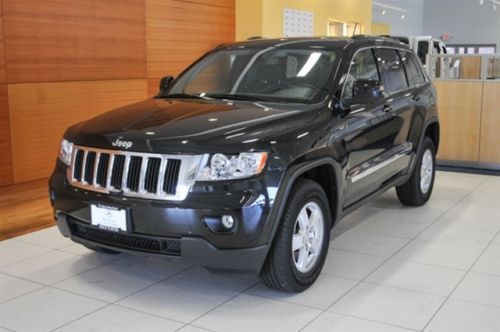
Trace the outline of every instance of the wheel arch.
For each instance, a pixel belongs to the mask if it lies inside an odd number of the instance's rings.
[[[440,128],[439,123],[436,118],[435,120],[429,122],[425,128],[424,134],[421,140],[422,141],[425,136],[426,136],[430,137],[434,144],[436,153],[437,153],[439,147],[440,139]]]
[[[328,198],[331,212],[332,222],[332,227],[339,218],[341,211],[342,188],[343,188],[340,163],[331,158],[326,157],[319,159],[300,163],[292,166],[286,171],[276,197],[270,217],[272,223],[272,227],[268,241],[268,243],[272,243],[278,228],[281,222],[281,218],[289,195],[293,186],[298,179],[303,178],[310,179],[318,182],[325,192]]]

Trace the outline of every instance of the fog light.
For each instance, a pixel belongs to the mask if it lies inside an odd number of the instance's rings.
[[[232,216],[228,215],[223,215],[222,218],[222,224],[228,229],[232,228],[234,224],[234,220]]]

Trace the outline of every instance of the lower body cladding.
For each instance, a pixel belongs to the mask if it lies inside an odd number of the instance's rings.
[[[126,253],[153,255],[195,263],[213,270],[230,270],[249,273],[259,273],[270,248],[270,227],[268,223],[271,207],[269,196],[255,190],[233,191],[231,195],[213,192],[209,193],[195,192],[182,202],[155,201],[143,199],[135,199],[84,191],[69,186],[64,179],[65,175],[55,172],[50,181],[50,195],[58,227],[62,234],[76,242],[91,247],[99,247]],[[116,224],[110,224],[110,220]]]

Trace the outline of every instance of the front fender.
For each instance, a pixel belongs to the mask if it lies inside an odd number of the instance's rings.
[[[340,164],[332,158],[326,157],[318,159],[294,164],[286,170],[282,178],[269,219],[271,222],[267,224],[268,230],[269,238],[267,243],[272,243],[276,234],[281,221],[281,218],[289,195],[296,180],[302,175],[308,171],[320,166],[327,165],[331,167],[335,178],[335,182],[336,200],[335,205],[336,209],[332,213],[333,220],[337,221],[341,213],[341,203],[343,198],[342,183],[342,172]]]

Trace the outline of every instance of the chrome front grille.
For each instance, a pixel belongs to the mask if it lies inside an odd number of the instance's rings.
[[[194,182],[195,175],[204,155],[169,155],[112,150],[79,146],[74,145],[71,164],[68,169],[67,178],[71,185],[78,188],[103,193],[112,193],[130,197],[136,197],[166,200],[184,200]]]

